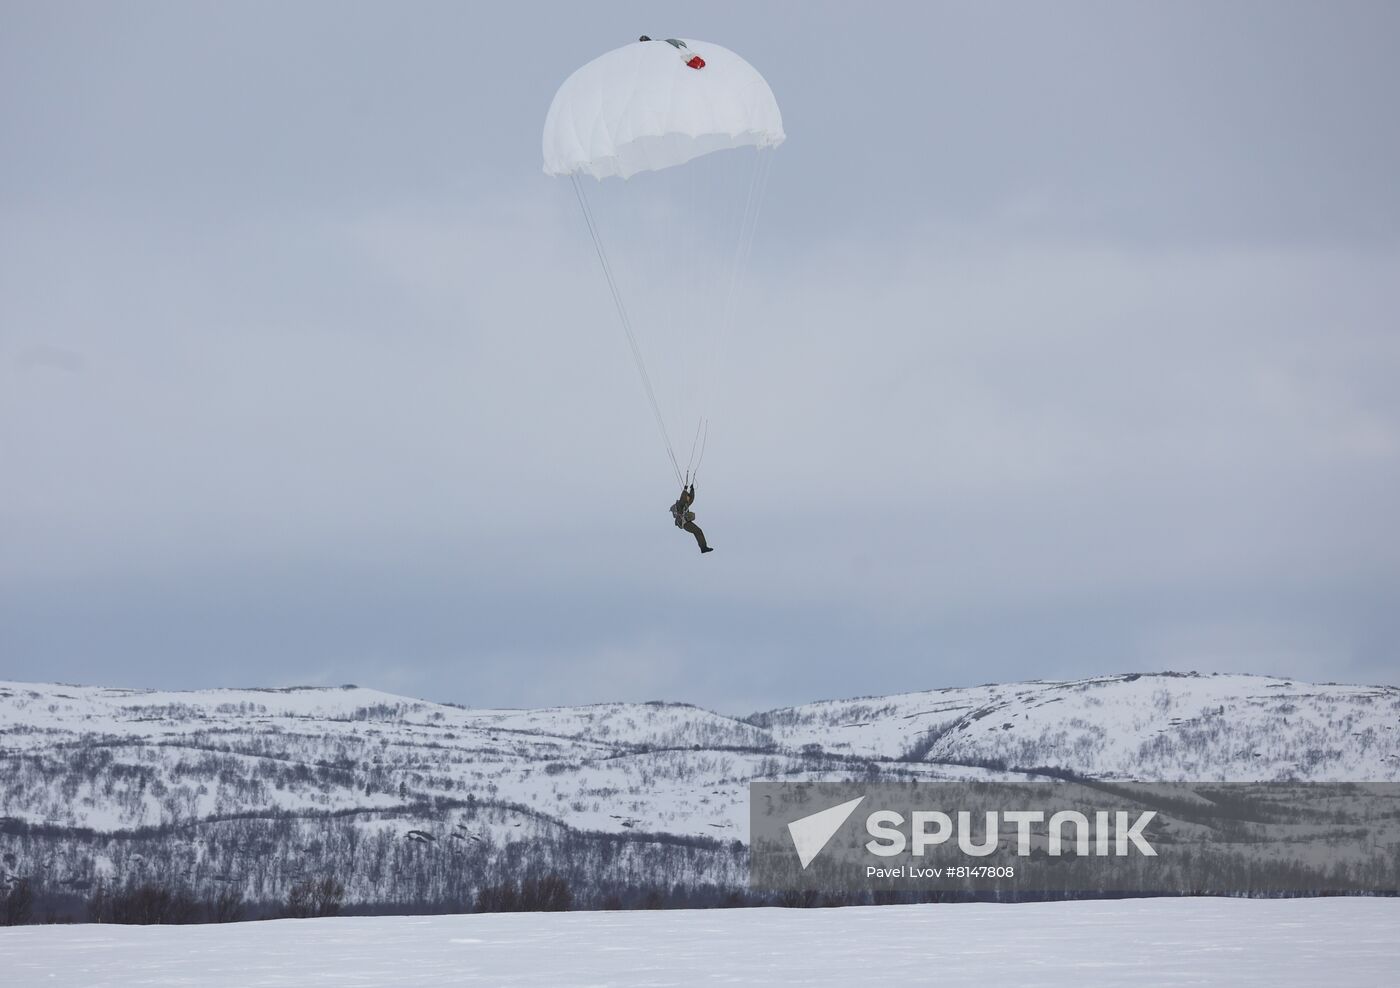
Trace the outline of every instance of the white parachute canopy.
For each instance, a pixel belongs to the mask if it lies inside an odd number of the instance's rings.
[[[764,77],[740,56],[716,44],[682,38],[683,49],[668,41],[637,42],[608,52],[575,71],[557,91],[547,114],[543,135],[544,171],[551,175],[587,174],[599,179],[612,176],[629,177],[639,172],[669,168],[718,150],[749,146],[774,148],[785,139],[779,107]],[[691,65],[698,55],[701,67]]]
[[[557,91],[546,116],[542,144],[545,173],[571,179],[614,307],[677,482],[693,479],[703,461],[712,419],[724,406],[722,370],[769,171],[770,151],[785,140],[779,107],[765,79],[747,61],[720,45],[686,39],[640,41],[604,54],[575,71]]]

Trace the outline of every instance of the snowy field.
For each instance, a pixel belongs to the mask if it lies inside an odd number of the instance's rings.
[[[938,905],[801,910],[763,909],[316,919],[190,927],[40,926],[0,929],[0,982],[7,986],[200,986],[206,988],[453,985],[562,986],[819,985],[905,984],[1034,986],[1389,985],[1400,979],[1400,900],[1333,898],[1305,900],[1158,899],[1014,905]]]

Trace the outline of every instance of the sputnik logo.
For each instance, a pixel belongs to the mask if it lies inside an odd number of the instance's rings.
[[[862,796],[790,822],[787,826],[804,871],[846,821],[866,796]]]

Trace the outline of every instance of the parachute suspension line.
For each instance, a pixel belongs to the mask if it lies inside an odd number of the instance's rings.
[[[705,371],[704,352],[699,352],[702,338],[699,334],[702,324],[698,317],[702,307],[701,285],[707,283],[700,270],[702,259],[702,241],[697,203],[697,185],[701,168],[689,167],[685,169],[688,188],[688,201],[685,212],[684,253],[677,268],[684,285],[681,310],[683,314],[681,329],[686,336],[679,341],[679,351],[683,364],[683,397],[679,407],[681,416],[691,412],[698,417],[701,413],[698,403],[700,384]]]
[[[730,305],[720,342],[721,350],[721,359],[725,359],[732,336],[732,331],[738,313],[739,303],[755,241],[757,228],[769,181],[773,156],[771,151],[759,150],[759,155],[762,163],[755,193],[753,210],[746,235],[743,242],[743,253],[736,267],[736,283],[730,297]]]
[[[771,154],[759,148],[756,152],[757,158],[751,182],[735,257],[731,270],[730,286],[727,295],[723,329],[726,335],[733,322],[737,312],[739,291],[742,286],[755,238],[757,226],[771,170]]]
[[[699,457],[690,473],[692,481],[698,477],[698,473],[703,460],[708,437],[709,425],[708,417],[701,420],[705,429],[700,443]]]
[[[701,429],[704,424],[703,417],[697,424],[697,428],[693,439],[689,457],[687,463],[686,475],[688,479],[693,472],[698,472],[698,467],[695,463],[696,448],[701,436]]]
[[[711,283],[724,289],[716,293],[717,317],[712,320],[713,330],[705,334],[705,343],[697,372],[692,374],[691,399],[686,406],[694,408],[697,419],[697,440],[702,429],[707,439],[709,422],[706,414],[707,406],[712,397],[713,382],[718,371],[724,336],[733,317],[733,299],[737,282],[737,269],[745,253],[744,242],[750,225],[755,189],[758,184],[761,156],[756,150],[753,165],[749,170],[747,194],[744,198],[741,212],[736,212],[738,228],[733,254],[726,264],[723,260],[717,263]],[[693,444],[687,472],[699,472],[695,457],[697,444]],[[733,228],[732,223],[725,223],[726,227]],[[699,443],[702,455],[704,443]]]
[[[682,474],[645,363],[595,221],[577,173],[572,173],[570,177],[618,313],[619,319],[663,441],[678,484],[683,484]]]
[[[755,149],[755,159],[741,220],[738,240],[730,266],[727,290],[724,297],[720,325],[714,336],[711,361],[715,369],[705,375],[705,388],[704,403],[712,400],[709,384],[718,374],[716,369],[724,365],[738,309],[738,303],[754,241],[759,218],[771,171],[771,150]],[[718,397],[719,404],[723,404],[725,395],[723,391]],[[708,419],[705,423],[706,437],[708,433]],[[727,391],[722,381],[720,387]]]
[[[719,318],[715,329],[710,335],[706,358],[706,367],[701,377],[700,392],[697,404],[703,413],[711,398],[710,393],[714,377],[718,371],[721,338],[727,327],[731,299],[735,285],[735,273],[742,251],[742,245],[752,203],[754,188],[758,172],[758,158],[756,154],[740,219],[733,257],[730,260],[727,272],[722,266],[716,271],[725,285],[725,291],[719,300]]]
[[[691,451],[686,471],[686,476],[688,483],[698,477],[699,469],[703,462],[704,454],[707,443],[709,428],[709,417],[701,417],[697,425],[696,433],[692,443]]]

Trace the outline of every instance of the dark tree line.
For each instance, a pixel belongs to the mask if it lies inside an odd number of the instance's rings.
[[[327,876],[319,879],[307,879],[293,885],[289,892],[284,915],[293,918],[303,918],[322,917],[339,915],[343,905],[345,891],[343,883],[333,877]]]
[[[498,885],[484,887],[478,891],[476,899],[476,912],[548,912],[567,911],[573,903],[573,892],[568,881],[555,873],[541,878],[526,878],[518,883],[508,880]]]
[[[31,920],[34,910],[34,891],[28,879],[22,878],[0,893],[0,926],[15,926],[28,924]]]

